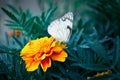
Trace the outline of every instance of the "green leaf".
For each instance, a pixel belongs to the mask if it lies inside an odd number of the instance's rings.
[[[7,10],[3,8],[2,9],[6,14],[7,15],[13,20],[18,23],[19,23],[18,19],[16,18],[14,14],[13,14]]]
[[[93,21],[89,20],[84,24],[83,24],[82,28],[84,28],[84,33],[91,34],[93,30],[93,27],[92,22]]]
[[[84,20],[80,19],[77,24],[77,25],[79,29],[84,28],[82,27],[83,25],[83,21]]]
[[[16,42],[22,49],[23,45],[14,35],[13,38]]]
[[[10,23],[15,24],[17,23],[11,20],[5,20],[6,22],[12,24]]]
[[[9,23],[4,25],[11,27],[12,28],[13,27],[17,27],[21,25],[14,23]]]
[[[25,22],[24,28],[29,28],[27,27],[31,26],[31,24],[33,24],[35,17],[30,18],[26,23]]]
[[[67,50],[66,50],[69,56],[68,59],[72,61],[77,61],[76,53],[72,50],[73,49],[68,47]]]
[[[117,37],[115,45],[116,47],[115,46],[116,50],[115,48],[116,52],[117,53],[112,53],[113,57],[112,64],[111,63],[111,68],[114,68],[119,61],[120,53],[119,54],[120,50],[120,41],[119,37]]]
[[[5,36],[7,45],[9,45],[10,39],[8,36],[8,34],[9,33],[5,32]]]
[[[47,13],[45,17],[45,21],[46,23],[48,19],[49,21],[55,11],[57,9],[55,8],[50,8]]]
[[[80,41],[82,33],[83,33],[84,29],[80,29],[82,30],[76,30],[78,31],[74,32],[74,35],[73,33],[68,44],[69,45],[73,47],[73,48],[77,48],[75,47],[79,46]]]
[[[10,53],[11,49],[7,47],[0,43],[0,53]]]
[[[44,21],[43,23],[42,19],[37,16],[35,17],[38,24],[40,24],[40,27],[43,27],[44,25]]]
[[[78,63],[74,63],[70,66],[75,66],[73,67],[77,66],[88,70],[95,71],[103,71],[111,69],[107,66],[100,64],[82,64]]]
[[[107,54],[106,50],[104,48],[101,44],[96,41],[97,42],[93,42],[89,40],[88,45],[97,55],[103,58],[103,60],[107,62],[108,61],[110,60],[107,58],[106,59]]]
[[[78,43],[84,30],[85,29],[81,29],[76,36],[75,40],[74,41],[74,46],[78,45],[80,43]]]
[[[50,76],[54,77],[59,80],[63,80],[63,78],[59,75],[52,73],[51,72]]]
[[[24,24],[26,21],[26,17],[25,13],[22,13],[20,21],[20,24],[24,26]]]
[[[31,32],[33,27],[34,21],[34,17],[31,18],[25,23],[24,28],[23,28],[28,35],[33,34]]]
[[[18,15],[19,13],[17,9],[11,5],[7,4],[9,5],[7,5],[10,9],[11,10],[16,14]]]
[[[26,15],[26,19],[27,17],[28,19],[32,17],[32,15],[30,11],[28,10],[30,9],[27,9],[25,15]]]
[[[41,19],[44,23],[45,21],[45,12],[42,12],[41,17]]]
[[[14,27],[10,27],[12,28],[10,29],[17,30],[23,31],[24,29],[20,26],[16,26]]]

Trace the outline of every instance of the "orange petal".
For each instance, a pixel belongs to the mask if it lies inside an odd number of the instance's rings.
[[[12,31],[9,31],[8,34],[9,37],[13,37],[14,33],[13,29]]]
[[[34,70],[38,69],[39,63],[41,62],[37,61],[34,61],[26,65],[27,71],[36,71]],[[28,66],[29,66],[29,67],[28,68]]]
[[[20,35],[21,33],[21,31],[19,30],[15,30],[16,35]]]
[[[66,52],[64,51],[60,52],[62,53],[53,53],[51,56],[52,60],[63,62],[64,62],[67,56],[68,56]]]
[[[54,51],[52,52],[59,53],[63,50],[62,49],[61,47],[54,47],[52,50]]]
[[[15,30],[16,35],[19,39],[21,32],[20,30]]]
[[[48,71],[47,70],[47,68],[51,67],[51,62],[50,58],[45,58],[45,59],[41,61],[41,66],[44,72]]]

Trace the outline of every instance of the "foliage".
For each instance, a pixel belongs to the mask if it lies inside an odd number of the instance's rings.
[[[120,27],[120,22],[119,24],[120,19],[119,15],[120,11],[119,13],[120,7],[120,1],[118,0],[109,0],[111,1],[105,0],[101,0],[97,1],[93,2],[95,3],[89,2],[88,5],[95,10],[94,12],[93,10],[91,15],[93,20],[94,20],[94,24],[96,25],[97,32],[99,33],[100,37],[108,36],[112,37],[116,37],[114,36],[119,35],[120,37],[120,31],[119,33]],[[102,32],[105,32],[103,33],[101,33],[101,31],[98,30],[101,28]],[[99,20],[96,20],[97,19]]]
[[[28,9],[24,12],[21,8],[17,9],[10,5],[8,5],[8,6],[10,10],[3,8],[2,9],[9,18],[9,20],[6,20],[6,24],[4,24],[14,30],[20,30],[22,33],[19,38],[15,35],[12,36],[14,37],[9,37],[6,33],[6,39],[7,45],[0,43],[0,79],[3,80],[49,80],[56,80],[54,79],[63,80],[87,80],[89,76],[90,77],[92,77],[88,80],[99,80],[120,79],[120,62],[119,64],[120,58],[120,40],[119,33],[120,27],[119,20],[120,1],[116,0],[110,0],[86,1],[88,6],[95,10],[92,10],[86,13],[89,19],[87,21],[82,19],[80,15],[76,14],[77,11],[80,11],[79,6],[75,6],[75,3],[79,0],[75,0],[73,9],[75,16],[74,14],[74,19],[72,35],[67,45],[68,47],[66,50],[69,56],[66,62],[62,63],[57,62],[53,62],[53,63],[52,67],[48,69],[48,71],[44,73],[41,68],[33,72],[28,72],[26,71],[24,62],[19,55],[21,50],[28,41],[34,39],[39,38],[45,36],[50,36],[47,32],[47,28],[49,24],[56,15],[54,15],[55,11],[58,10],[58,7],[50,7],[49,11],[44,12],[39,16],[33,16]],[[108,71],[106,70],[111,70],[113,74],[111,74],[95,77],[94,76],[97,72]]]

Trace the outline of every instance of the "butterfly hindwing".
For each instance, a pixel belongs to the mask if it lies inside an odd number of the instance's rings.
[[[48,27],[48,33],[52,36],[57,40],[64,42],[68,42],[68,41],[70,37],[73,23],[73,16],[72,12],[69,12],[66,14],[61,18],[56,20],[51,23],[50,24]]]

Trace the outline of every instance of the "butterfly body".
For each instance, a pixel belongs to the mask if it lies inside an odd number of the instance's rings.
[[[73,22],[73,13],[71,12],[69,12],[62,17],[63,18],[57,19],[51,23],[50,24],[48,27],[48,33],[52,36],[57,40],[62,42],[66,42],[64,43],[68,42],[71,35]]]

